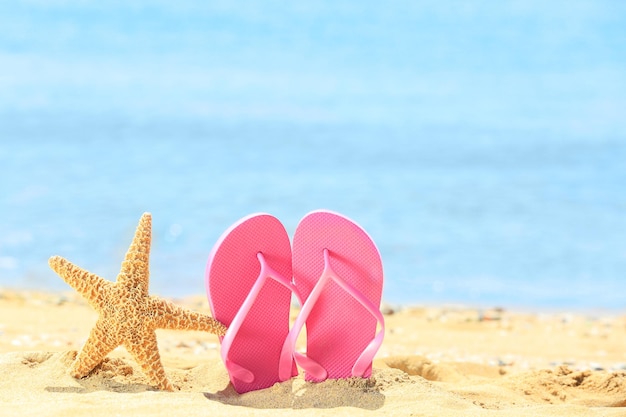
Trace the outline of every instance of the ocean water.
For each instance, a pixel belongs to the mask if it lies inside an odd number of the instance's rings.
[[[465,2],[462,8],[434,2],[393,2],[384,8],[376,2],[300,2],[290,5],[271,2],[118,2],[18,1],[0,5],[0,230],[0,287],[64,290],[69,287],[46,266],[48,257],[57,254],[109,279],[114,279],[142,212],[152,212],[151,292],[168,297],[204,292],[204,268],[210,248],[225,229],[241,217],[254,212],[268,212],[281,219],[291,234],[304,214],[320,207],[340,212],[360,223],[378,244],[385,270],[384,300],[406,304],[460,303],[487,306],[623,310],[626,305],[626,66],[626,6],[619,2]]]

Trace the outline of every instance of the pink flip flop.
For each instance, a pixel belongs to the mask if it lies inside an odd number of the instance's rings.
[[[291,248],[288,235],[279,220],[269,214],[255,214],[243,218],[228,229],[216,243],[209,256],[205,278],[208,299],[213,316],[228,327],[228,331],[221,341],[221,355],[235,390],[240,393],[266,388],[297,374],[292,352],[282,350],[289,330],[289,318],[291,303],[291,295],[296,292],[292,282]]]
[[[305,372],[305,380],[318,382],[328,378],[371,377],[373,359],[382,342],[384,335],[384,319],[379,309],[383,284],[383,269],[380,255],[373,241],[362,228],[349,219],[339,214],[327,211],[314,211],[305,216],[298,225],[293,240],[293,265],[294,283],[304,302],[299,315],[285,343],[284,355],[291,353]],[[294,353],[296,340],[305,323],[307,330],[307,343],[306,356]]]

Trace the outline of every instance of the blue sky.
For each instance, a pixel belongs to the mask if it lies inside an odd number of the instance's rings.
[[[417,1],[393,2],[297,2],[293,4],[262,1],[237,2],[167,1],[110,2],[80,1],[21,1],[0,5],[0,90],[0,112],[66,112],[115,113],[238,120],[261,119],[313,122],[410,123],[549,130],[583,134],[614,135],[626,131],[622,115],[626,102],[626,3],[619,1],[479,1],[457,2]]]

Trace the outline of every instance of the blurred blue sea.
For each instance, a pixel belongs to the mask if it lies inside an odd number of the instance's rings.
[[[151,258],[151,291],[167,297],[204,292],[203,273],[209,250],[222,232],[239,218],[253,212],[270,212],[282,220],[290,234],[307,211],[328,207],[360,222],[379,245],[386,273],[384,300],[408,304],[457,303],[513,307],[624,310],[626,299],[626,2],[590,1],[347,2],[301,1],[290,4],[267,1],[221,2],[184,1],[15,1],[0,4],[0,287],[60,290],[70,288],[47,267],[48,256],[58,254],[113,281],[142,212],[153,213],[153,246]]]

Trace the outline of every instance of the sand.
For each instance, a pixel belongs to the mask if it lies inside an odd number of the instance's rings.
[[[376,359],[372,378],[306,383],[301,376],[267,389],[240,395],[233,390],[219,356],[219,342],[216,336],[202,332],[158,331],[159,348],[168,377],[176,388],[175,393],[152,390],[138,367],[123,348],[116,349],[105,362],[84,379],[77,380],[68,375],[67,369],[95,321],[97,315],[79,296],[71,293],[57,294],[0,290],[0,416],[133,416],[137,415],[232,416],[264,415],[279,416],[351,416],[358,415],[414,416],[626,416],[626,314],[588,314],[561,312],[537,313],[452,307],[413,307],[386,311],[386,338]],[[199,296],[174,301],[189,308],[208,313],[207,300]]]

